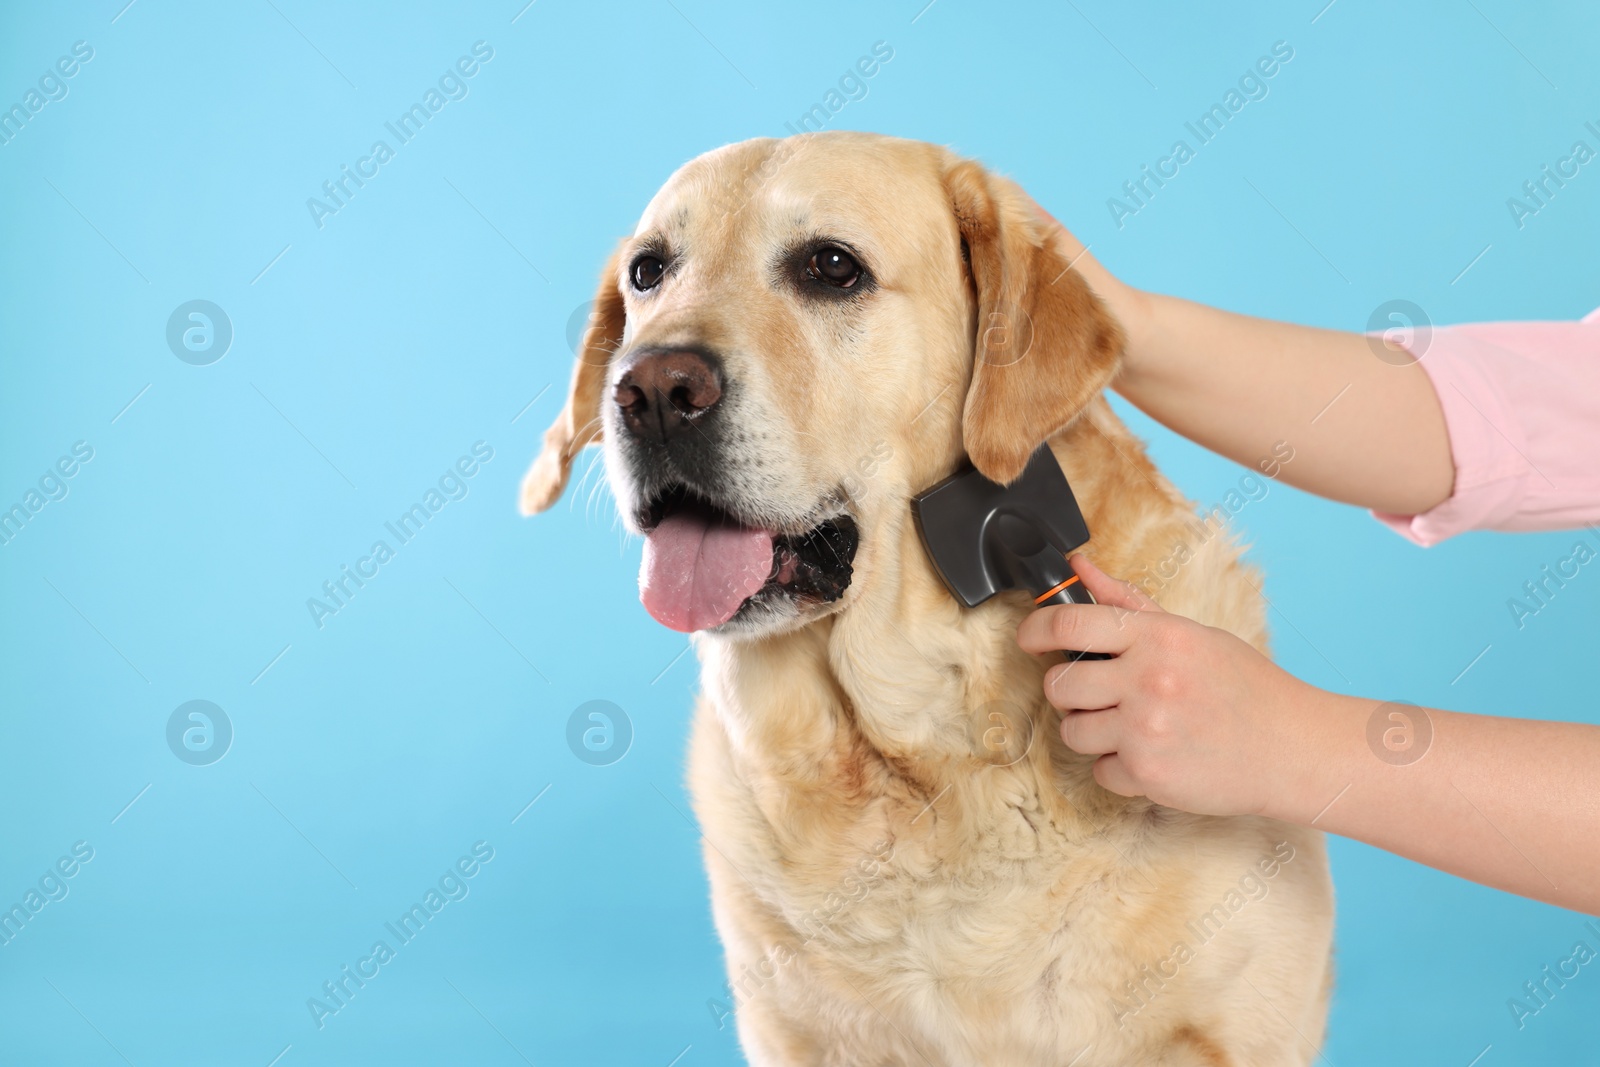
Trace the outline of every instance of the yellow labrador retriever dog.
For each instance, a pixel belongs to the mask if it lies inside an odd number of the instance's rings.
[[[657,621],[693,633],[703,675],[688,772],[743,1046],[753,1065],[1064,1067],[1310,1064],[1322,1040],[1330,985],[1331,891],[1320,834],[1263,819],[1196,817],[1101,789],[1089,758],[1065,749],[1041,682],[1053,659],[1021,652],[1014,637],[1032,598],[1011,592],[967,610],[948,593],[919,543],[909,499],[969,463],[996,482],[1012,481],[1047,440],[1084,506],[1095,560],[1110,574],[1138,574],[1196,542],[1194,509],[1151,464],[1100,394],[1118,369],[1122,332],[1076,272],[1049,247],[1019,188],[939,146],[873,135],[831,132],[732,144],[689,162],[665,184],[606,266],[567,402],[522,485],[523,511],[545,510],[561,495],[576,451],[598,441],[624,523],[646,537],[640,598]],[[1158,595],[1162,605],[1265,646],[1264,608],[1230,537],[1213,536],[1195,547]]]

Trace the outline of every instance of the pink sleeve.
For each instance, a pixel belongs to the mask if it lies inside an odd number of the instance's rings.
[[[1373,511],[1375,517],[1417,544],[1428,546],[1470,529],[1523,531],[1571,528],[1600,521],[1600,312],[1600,308],[1579,322],[1526,322],[1475,324],[1436,328],[1418,359],[1434,385],[1446,421],[1455,469],[1453,495],[1425,513],[1408,517]]]

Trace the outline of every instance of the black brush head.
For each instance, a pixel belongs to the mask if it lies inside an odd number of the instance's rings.
[[[1004,487],[969,467],[912,499],[912,510],[925,548],[949,590],[968,607],[974,607],[1000,592],[1016,588],[1038,595],[1074,576],[1065,557],[1090,539],[1088,528],[1061,467],[1046,443],[1037,450],[1018,479]]]

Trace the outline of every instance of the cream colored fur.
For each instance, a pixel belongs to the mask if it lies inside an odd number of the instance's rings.
[[[1262,819],[1197,817],[1104,792],[1090,776],[1091,759],[1066,750],[1040,684],[1051,659],[1022,653],[1014,634],[1031,603],[1014,593],[965,610],[945,591],[918,542],[908,499],[953,471],[966,453],[998,468],[1039,442],[1025,439],[1040,417],[1095,535],[1088,550],[1108,573],[1136,575],[1185,545],[1188,558],[1157,595],[1164,607],[1266,645],[1263,603],[1230,537],[1196,538],[1193,506],[1173,490],[1097,392],[1115,370],[1115,324],[1088,341],[1082,321],[1030,323],[1036,344],[1011,386],[1082,380],[1072,393],[1019,414],[978,397],[974,347],[982,348],[988,289],[962,262],[961,240],[1004,240],[1007,264],[1023,249],[1054,270],[1019,190],[935,146],[861,134],[827,134],[733,144],[685,165],[659,193],[602,278],[599,311],[568,402],[524,488],[525,510],[540,510],[559,495],[573,451],[598,431],[624,516],[634,501],[626,470],[613,460],[608,355],[638,344],[702,343],[722,352],[751,431],[729,475],[776,515],[799,515],[842,487],[862,532],[851,585],[843,599],[748,631],[696,635],[703,685],[690,748],[689,777],[744,1050],[754,1065],[1055,1065],[1308,1065],[1321,1045],[1329,990],[1332,895],[1319,833]],[[817,309],[770,282],[770,260],[797,238],[820,233],[848,239],[867,254],[879,286],[853,310]],[[633,294],[625,273],[638,240],[665,232],[681,252],[684,267],[656,294]],[[1075,286],[1067,312],[1027,302],[1024,317],[1104,316],[1064,264],[1055,285]],[[960,213],[971,184],[998,234]],[[976,446],[976,420],[993,439]]]

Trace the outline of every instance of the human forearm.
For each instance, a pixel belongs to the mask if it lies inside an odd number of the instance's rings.
[[[1469,715],[1328,693],[1296,679],[1233,634],[1164,611],[1136,586],[1108,577],[1080,553],[1071,564],[1099,603],[1043,607],[1023,621],[1017,640],[1034,654],[1070,648],[1110,652],[1113,659],[1057,664],[1045,676],[1044,695],[1064,713],[1061,738],[1074,751],[1098,756],[1094,777],[1108,790],[1204,815],[1263,815],[1352,837],[1469,879],[1579,910],[1600,914],[1600,726]]]
[[[1583,912],[1600,913],[1600,726],[1510,719],[1411,707],[1311,690],[1306,707],[1281,709],[1281,715],[1304,729],[1294,755],[1281,765],[1282,781],[1264,814],[1354,838],[1471,880]]]
[[[1333,499],[1400,514],[1423,513],[1450,495],[1454,471],[1445,423],[1432,384],[1420,366],[1405,360],[1398,365],[1377,358],[1366,336],[1253,318],[1159,294],[1137,294],[1125,324],[1129,334],[1127,358],[1114,388],[1149,415],[1178,432],[1242,464],[1253,466],[1280,441],[1294,448],[1294,463],[1282,465],[1280,477],[1290,484]]]
[[[1366,336],[1259,319],[1133,288],[1112,275],[1073,235],[1040,210],[1061,253],[1084,277],[1124,328],[1127,344],[1123,368],[1112,387],[1160,423],[1235,461],[1253,468],[1281,442],[1294,449],[1294,462],[1279,467],[1277,476],[1292,485],[1330,498],[1398,514],[1420,514],[1450,496],[1455,470],[1444,418],[1428,375],[1400,348],[1383,360]]]

